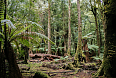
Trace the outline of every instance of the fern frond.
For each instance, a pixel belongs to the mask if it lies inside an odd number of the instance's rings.
[[[16,37],[19,33],[19,35],[23,32],[28,28],[32,26],[30,25],[20,30],[15,32],[11,37],[10,40],[14,39],[14,37]]]
[[[44,39],[48,40],[49,41],[53,44],[56,44],[49,39],[49,38],[44,35],[40,33],[34,32],[25,32],[25,36],[28,37],[32,37],[32,41],[33,40],[38,37]],[[22,38],[20,37],[24,36],[24,33],[18,33],[20,34],[16,34],[15,37],[11,38],[11,40],[9,41],[11,41],[17,38]]]
[[[6,23],[11,29],[15,29],[16,28],[10,20],[5,19],[0,21],[2,22],[0,23],[5,23],[6,21]]]
[[[35,22],[29,21],[27,21],[27,23],[31,24],[37,27],[42,30],[43,30],[42,26]]]

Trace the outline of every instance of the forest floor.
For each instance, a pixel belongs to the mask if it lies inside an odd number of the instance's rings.
[[[93,78],[93,77],[92,75],[96,72],[98,68],[95,67],[97,67],[95,62],[93,63],[85,63],[79,66],[81,67],[78,68],[74,68],[76,69],[70,68],[68,68],[68,64],[70,64],[70,62],[68,61],[63,62],[59,61],[61,62],[52,61],[48,61],[46,60],[41,62],[37,61],[39,62],[32,62],[28,61],[28,64],[25,64],[21,63],[21,59],[20,61],[17,62],[20,62],[18,65],[24,78],[33,78],[33,76],[34,76],[36,72],[40,72],[45,73],[48,75],[49,75],[50,78]]]
[[[44,73],[48,74],[50,78],[93,78],[92,75],[92,74],[96,72],[96,70],[92,69],[91,68],[92,64],[91,63],[87,63],[85,64],[90,66],[85,66],[84,70],[81,66],[81,68],[74,69],[76,70],[70,69],[72,70],[63,68],[62,64],[56,63],[56,64],[46,61],[42,61],[44,62],[28,62],[28,64],[20,64],[22,63],[18,64],[24,78],[34,78],[32,77],[36,74],[35,73],[39,71],[40,73],[40,70],[43,74]],[[67,65],[64,63],[63,63],[63,64]]]

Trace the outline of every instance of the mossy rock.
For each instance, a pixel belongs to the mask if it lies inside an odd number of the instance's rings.
[[[32,77],[35,78],[48,78],[50,77],[46,74],[41,72],[36,72],[34,76]]]

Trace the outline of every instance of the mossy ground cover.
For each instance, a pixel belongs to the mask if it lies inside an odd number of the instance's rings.
[[[39,75],[40,74],[44,75],[45,74],[45,77],[47,74],[47,77],[52,78],[84,78],[82,77],[88,78],[92,78],[92,74],[96,72],[96,70],[92,70],[86,69],[87,70],[80,68],[73,68],[75,69],[71,68],[73,69],[68,68],[70,69],[62,68],[62,67],[58,69],[55,69],[51,67],[49,69],[49,65],[48,67],[44,66],[43,68],[43,64],[46,64],[55,66],[59,65],[59,63],[55,64],[56,63],[46,62],[40,62],[36,63],[32,62],[28,62],[28,64],[18,64],[19,67],[21,72],[22,72],[23,77],[26,78],[33,78],[36,72],[36,76],[39,71]],[[88,63],[84,64],[88,66],[89,65],[97,65],[94,63],[89,63],[87,64]],[[71,64],[67,65],[67,66],[71,66],[69,65]],[[45,73],[43,74],[41,73]]]

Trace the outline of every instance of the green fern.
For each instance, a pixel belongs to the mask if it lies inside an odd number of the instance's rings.
[[[25,39],[21,39],[24,37],[28,38],[29,39],[30,39],[38,44],[40,41],[38,40],[45,39],[49,41],[53,44],[56,44],[49,39],[49,38],[44,35],[40,33],[34,32],[24,32],[33,25],[31,25],[31,24],[24,28],[22,25],[24,24],[18,23],[19,24],[15,27],[10,20],[2,20],[1,23],[7,22],[5,23],[11,28],[11,32],[8,36],[7,34],[7,39],[9,42],[13,42],[14,41],[16,43],[20,42],[21,43],[27,46],[28,47],[30,47],[30,43]],[[34,22],[28,22],[34,24],[43,30],[41,26],[38,24]],[[2,37],[1,36],[0,41],[4,40],[4,34],[0,32],[0,34]]]
[[[98,49],[99,47],[95,45],[88,44],[88,47],[89,49],[94,51]]]

